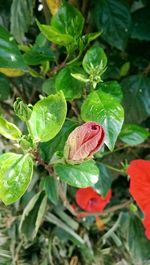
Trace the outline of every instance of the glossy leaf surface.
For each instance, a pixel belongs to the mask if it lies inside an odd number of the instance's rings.
[[[129,10],[129,8],[126,2],[122,0],[118,1],[114,0],[108,0],[102,1],[104,0],[98,0],[100,1],[95,1],[93,13],[93,17],[95,20],[98,29],[102,32],[102,36],[106,42],[115,47],[119,49],[124,49],[126,45],[129,35],[129,33],[131,25],[131,16]]]
[[[0,156],[0,169],[1,167],[0,176],[0,199],[7,205],[12,203],[18,200],[25,192],[30,182],[32,176],[33,170],[33,162],[31,156],[28,154],[24,156],[24,155],[12,153],[6,153]]]
[[[125,110],[126,115],[125,117],[127,122],[135,123],[139,123],[146,119],[150,114],[150,106],[149,102],[150,94],[150,78],[146,77],[143,75],[133,75],[124,79],[121,84],[122,86],[124,96],[123,103]]]
[[[66,99],[71,100],[76,99],[74,98],[79,98],[81,97],[84,86],[84,83],[80,81],[75,79],[75,78],[71,76],[72,73],[81,71],[79,67],[74,66],[72,67],[66,67],[59,72],[56,78],[55,83],[56,90],[58,91],[62,90]]]
[[[70,185],[75,187],[79,187],[81,188],[91,186],[97,182],[98,181],[99,171],[93,160],[88,160],[90,161],[86,161],[81,164],[73,164],[75,165],[67,164],[58,164],[55,166],[55,170],[61,180],[66,182]]]
[[[29,122],[33,137],[35,141],[40,142],[38,141],[44,142],[48,141],[55,137],[56,135],[60,130],[65,120],[67,109],[65,98],[61,92],[54,95],[51,95],[45,98],[40,100],[34,105],[32,113]]]
[[[119,102],[121,102],[123,98],[123,94],[121,89],[121,85],[116,81],[106,81],[108,82],[101,83],[96,87],[106,93],[110,94]]]
[[[5,137],[12,140],[19,140],[19,138],[20,138],[22,134],[18,127],[14,125],[15,124],[9,122],[6,120],[1,116],[0,117],[0,134],[1,134]]]
[[[143,143],[150,135],[150,133],[144,128],[138,125],[134,124],[125,124],[122,129],[119,137],[123,142],[128,144],[131,145],[135,145]]]
[[[74,37],[79,37],[81,34],[83,29],[84,23],[84,19],[80,12],[74,7],[71,5],[65,2],[63,4],[58,11],[56,15],[52,17],[51,24],[54,27],[60,32],[64,34],[68,34]]]
[[[27,70],[26,66],[23,60],[23,58],[15,42],[13,37],[9,34],[9,32],[2,27],[0,25],[0,68],[10,68],[22,70]]]

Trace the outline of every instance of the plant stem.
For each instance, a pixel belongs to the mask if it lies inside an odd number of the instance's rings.
[[[128,207],[131,203],[133,201],[129,200],[127,201],[126,201],[118,205],[115,205],[101,212],[85,212],[83,211],[77,212],[79,217],[94,216],[105,216],[109,214],[110,213],[112,213],[116,211],[124,208],[128,208]]]
[[[112,153],[117,152],[124,149],[129,147],[129,145],[127,144],[123,146],[115,149],[114,151],[109,151],[104,153],[103,156],[103,157],[109,155],[110,154],[114,154]]]
[[[61,69],[66,65],[66,62],[68,58],[67,56],[64,61],[51,69],[49,72],[47,72],[48,77],[50,77],[54,75]]]
[[[47,172],[48,170],[49,175],[52,175],[53,174],[53,170],[51,166],[49,164],[45,163],[45,162],[41,157],[38,151],[36,150],[31,153],[34,155],[35,159],[38,163],[40,165],[44,167]]]
[[[125,175],[127,174],[123,171],[125,170],[118,169],[107,164],[103,163],[106,167],[112,170],[122,174]]]
[[[34,142],[34,135],[33,135],[31,127],[29,121],[27,119],[26,124],[27,128],[29,133],[31,136]]]

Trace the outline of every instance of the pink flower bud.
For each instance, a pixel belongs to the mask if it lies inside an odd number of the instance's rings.
[[[69,136],[65,146],[66,155],[66,159],[68,160],[75,161],[81,161],[85,159],[91,158],[93,154],[97,152],[102,146],[104,142],[105,134],[103,127],[99,124],[95,122],[87,122],[73,130]]]

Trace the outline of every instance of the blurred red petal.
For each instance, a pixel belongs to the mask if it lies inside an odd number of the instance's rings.
[[[109,190],[105,197],[105,198],[99,195],[93,188],[89,187],[86,188],[78,189],[76,193],[76,201],[77,203],[80,207],[82,209],[89,212],[101,212],[103,210],[110,200],[111,196],[111,190]]]
[[[145,228],[145,233],[148,239],[150,239],[150,205],[145,209],[144,214],[143,224]]]
[[[130,177],[130,187],[129,191],[141,209],[144,211],[145,207],[147,207],[147,205],[150,205],[150,161],[144,160],[138,159],[140,160],[133,160],[130,164],[128,168],[127,172]]]

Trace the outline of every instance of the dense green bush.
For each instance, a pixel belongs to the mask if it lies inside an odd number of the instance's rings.
[[[150,80],[150,22],[149,18],[150,10],[150,2],[145,0],[99,0],[95,1],[85,0],[80,1],[76,0],[65,1],[57,0],[1,0],[0,5],[0,107],[1,111],[0,122],[1,145],[0,154],[0,210],[0,264],[33,265],[63,264],[68,265],[86,264],[101,265],[150,265],[150,242],[146,236],[142,222],[144,210],[129,188],[128,166],[133,159],[149,160],[149,150]],[[145,187],[142,182],[139,188]]]

